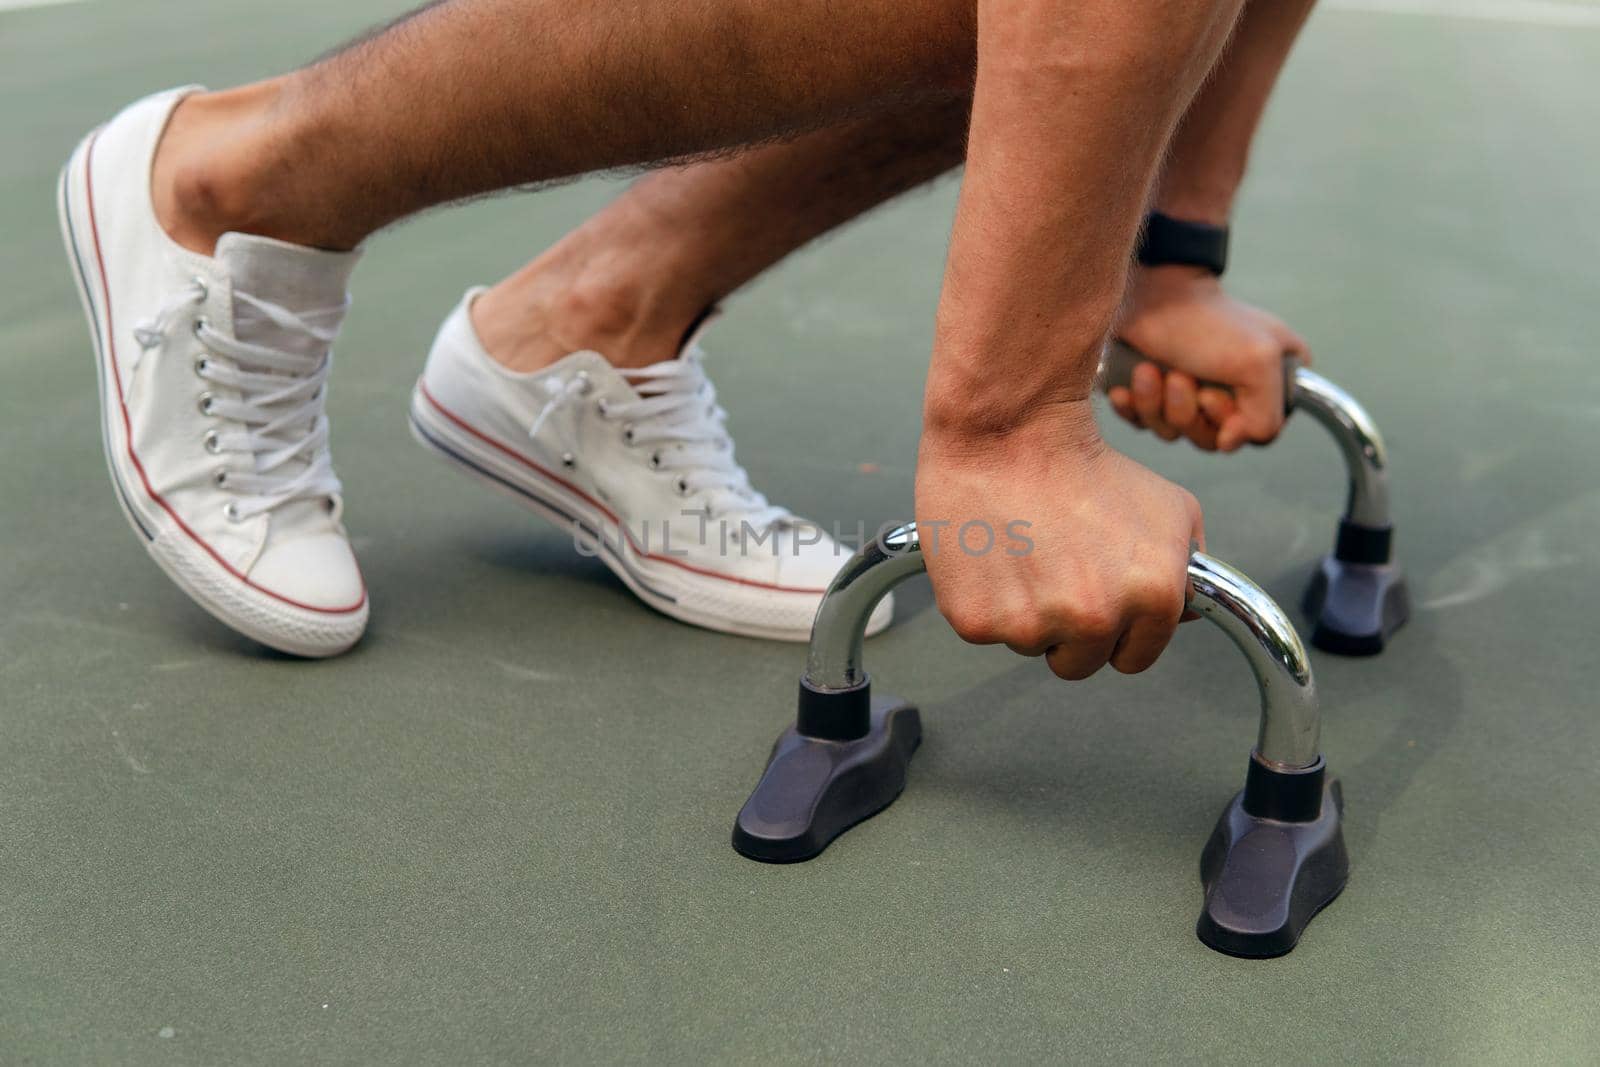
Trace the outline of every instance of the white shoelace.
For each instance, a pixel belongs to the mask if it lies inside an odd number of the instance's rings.
[[[319,351],[308,355],[245,342],[213,330],[204,317],[193,318],[193,333],[207,352],[195,361],[195,373],[202,379],[239,394],[237,400],[203,393],[200,410],[233,425],[207,433],[204,444],[210,453],[247,453],[252,455],[254,471],[219,473],[217,484],[237,497],[228,506],[228,517],[238,522],[293,501],[330,497],[339,493],[342,485],[333,470],[328,445],[328,422],[325,412],[325,389],[337,327],[318,326],[317,320],[342,317],[346,305],[298,312],[235,290],[233,297],[279,328],[307,336]],[[165,344],[173,328],[207,298],[205,286],[201,282],[175,295],[154,319],[134,329],[142,353]]]
[[[618,370],[640,395],[638,400],[610,403],[599,400],[599,414],[604,420],[621,422],[626,443],[647,451],[650,468],[676,475],[675,486],[680,495],[701,501],[708,517],[735,519],[760,532],[793,519],[792,512],[772,504],[751,485],[747,472],[735,461],[733,443],[725,428],[727,412],[716,403],[715,389],[701,366],[701,353],[692,347],[678,358],[636,370]],[[550,416],[590,391],[589,379],[580,371],[556,388],[530,428],[530,436],[537,435]]]

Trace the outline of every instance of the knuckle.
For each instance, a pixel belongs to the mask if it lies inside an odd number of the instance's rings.
[[[1166,624],[1176,625],[1183,608],[1187,583],[1186,573],[1170,576],[1150,574],[1135,589],[1134,596],[1141,616]]]
[[[1278,436],[1284,425],[1283,413],[1275,408],[1254,413],[1246,421],[1249,439],[1253,442],[1261,444],[1269,443]]]
[[[1081,602],[1072,606],[1065,614],[1068,630],[1074,640],[1087,643],[1103,642],[1117,635],[1121,628],[1121,614],[1108,604],[1093,602]]]
[[[1051,629],[1040,620],[1014,622],[1007,628],[1006,643],[1016,648],[1029,649],[1044,649],[1055,643],[1055,636]]]
[[[1270,338],[1264,337],[1255,337],[1243,346],[1242,356],[1255,370],[1274,369],[1282,357],[1282,346]]]
[[[961,640],[971,644],[990,644],[999,643],[1000,636],[994,621],[988,614],[964,608],[943,611],[945,619]]]
[[[1163,619],[1174,603],[1181,603],[1188,581],[1189,543],[1187,538],[1182,541],[1172,540],[1146,546],[1139,554],[1127,576],[1124,587],[1124,600],[1128,617]]]

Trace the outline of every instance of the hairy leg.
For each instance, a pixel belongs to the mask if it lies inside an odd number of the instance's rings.
[[[801,246],[879,204],[959,165],[964,152],[968,102],[961,100],[849,122],[783,143],[751,149],[732,157],[659,170],[640,179],[608,207],[475,301],[473,323],[491,354],[514,370],[535,370],[579,349],[599,350],[618,366],[643,366],[674,356],[693,322],[710,307]]]
[[[974,0],[800,0],[780,5],[763,0],[585,0],[443,0],[296,73],[229,91],[192,97],[179,108],[157,155],[154,177],[157,216],[181,244],[207,252],[220,234],[232,228],[318,247],[349,248],[383,226],[428,207],[492,191],[615,167],[682,158],[795,134],[885,111],[969,96],[976,53]]]

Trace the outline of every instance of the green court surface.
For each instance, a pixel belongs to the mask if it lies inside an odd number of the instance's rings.
[[[804,866],[758,866],[729,848],[731,823],[792,707],[802,649],[702,633],[653,614],[555,532],[412,446],[405,401],[435,326],[465,287],[512,269],[614,193],[615,182],[585,183],[435,214],[373,242],[331,394],[335,451],[375,611],[370,635],[350,656],[315,664],[270,655],[216,625],[161,576],[119,517],[100,454],[88,339],[56,238],[51,183],[76,138],[135,95],[186,80],[228,85],[302,61],[403,6],[393,2],[98,1],[0,13],[0,1063],[1309,1061],[1592,1062],[1600,1055],[1600,807],[1594,625],[1600,492],[1595,256],[1600,247],[1600,27],[1333,9],[1317,14],[1272,111],[1237,225],[1235,289],[1282,313],[1313,341],[1319,369],[1365,401],[1392,447],[1399,542],[1418,606],[1413,622],[1378,660],[1316,658],[1329,763],[1345,784],[1352,881],[1290,957],[1254,963],[1216,955],[1195,940],[1199,851],[1222,805],[1240,784],[1257,712],[1244,661],[1205,623],[1186,627],[1156,670],[1064,686],[1037,663],[957,642],[919,581],[902,594],[896,627],[867,647],[878,685],[921,703],[928,733],[901,801]],[[735,300],[706,342],[743,456],[758,485],[802,514],[870,526],[909,515],[921,376],[955,186],[945,183],[801,255]],[[1134,455],[1194,489],[1206,507],[1210,547],[1289,604],[1332,537],[1344,476],[1325,434],[1306,422],[1269,450],[1216,458],[1110,431]]]

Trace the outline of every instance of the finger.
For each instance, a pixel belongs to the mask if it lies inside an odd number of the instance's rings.
[[[1167,617],[1145,616],[1135,620],[1118,643],[1110,658],[1110,665],[1122,674],[1137,674],[1153,665],[1170,642],[1175,632],[1181,615],[1181,610]]]
[[[1186,432],[1188,438],[1195,447],[1208,452],[1217,451],[1217,436],[1220,428],[1204,415],[1200,415],[1191,423]]]
[[[1297,332],[1282,322],[1278,322],[1274,331],[1287,356],[1293,356],[1300,364],[1308,366],[1312,363],[1313,357],[1308,342]]]
[[[1126,421],[1138,428],[1144,428],[1134,408],[1131,391],[1127,387],[1117,386],[1108,390],[1107,397],[1115,413]]]
[[[1186,433],[1199,416],[1198,386],[1194,378],[1186,373],[1175,371],[1166,374],[1164,416],[1169,425]]]
[[[1200,409],[1213,424],[1219,426],[1237,411],[1237,406],[1231,392],[1213,387],[1202,387],[1198,393],[1198,401]]]
[[[1174,554],[1167,565],[1171,567],[1168,577],[1180,579],[1180,584],[1144,585],[1130,613],[1131,619],[1112,652],[1109,663],[1119,672],[1129,674],[1142,672],[1154,664],[1171,639],[1193,595],[1192,585],[1187,574],[1191,554],[1204,541],[1203,521],[1198,502],[1192,494],[1184,493],[1184,503],[1188,518],[1189,550]]]
[[[1219,424],[1217,447],[1221,452],[1233,452],[1247,444],[1268,445],[1276,438],[1282,429],[1284,422],[1281,403],[1273,399],[1268,399],[1257,396],[1249,399],[1248,403]]]
[[[1265,444],[1275,439],[1282,428],[1285,416],[1284,346],[1275,331],[1280,324],[1271,321],[1247,341],[1240,341],[1238,352],[1241,372],[1236,380],[1231,381],[1237,413],[1217,420],[1220,427],[1219,447],[1228,452],[1247,442]]]
[[[1028,658],[1036,658],[1042,656],[1059,641],[1059,634],[1052,628],[1040,628],[1037,638],[1031,635],[1006,642],[1006,647],[1016,654]]]
[[[1108,662],[1116,646],[1116,636],[1097,640],[1080,638],[1054,645],[1046,651],[1046,660],[1052,672],[1062,679],[1073,681],[1082,680],[1091,676]]]
[[[1277,437],[1284,425],[1284,382],[1278,357],[1274,356],[1273,370],[1248,384],[1241,384],[1235,393],[1236,412],[1220,422],[1219,447],[1227,452],[1247,443],[1266,445]]]
[[[1217,439],[1217,449],[1224,453],[1235,452],[1245,443],[1249,435],[1249,427],[1245,416],[1236,412],[1223,421],[1219,428]]]
[[[1152,364],[1146,362],[1138,365],[1134,370],[1132,386],[1134,408],[1144,426],[1165,441],[1175,440],[1179,432],[1167,424],[1162,414],[1163,378],[1161,372]]]

